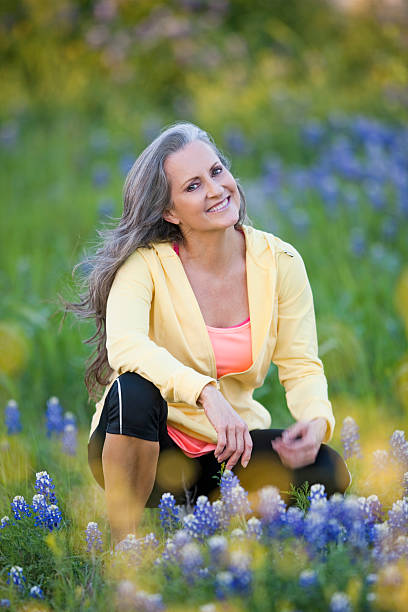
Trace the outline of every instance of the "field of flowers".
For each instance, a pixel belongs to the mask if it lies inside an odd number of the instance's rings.
[[[408,444],[406,438],[408,398],[408,356],[406,351],[408,290],[406,227],[408,217],[407,126],[361,116],[349,117],[335,113],[326,121],[308,120],[297,136],[302,163],[290,164],[277,151],[262,153],[260,176],[242,181],[252,222],[294,243],[304,255],[315,297],[320,348],[337,423],[333,446],[345,457],[354,480],[344,496],[338,494],[327,499],[322,485],[292,491],[297,505],[287,508],[275,487],[265,487],[251,501],[233,473],[220,471],[220,499],[214,502],[200,496],[195,507],[177,507],[171,494],[164,495],[158,509],[146,510],[140,534],[131,534],[113,550],[111,546],[102,491],[94,482],[85,462],[89,412],[80,399],[83,362],[78,331],[66,326],[52,336],[51,306],[37,297],[59,289],[69,276],[58,277],[57,255],[73,256],[64,240],[75,239],[74,218],[83,228],[118,212],[108,193],[115,190],[132,162],[131,154],[118,151],[102,131],[91,133],[89,142],[80,144],[88,153],[95,214],[78,206],[64,208],[46,224],[27,204],[26,212],[38,235],[30,235],[31,257],[5,257],[6,270],[19,273],[17,285],[6,296],[7,306],[13,305],[13,322],[5,316],[0,329],[10,357],[2,362],[4,409],[1,443],[0,540],[0,606],[18,610],[258,610],[296,611],[405,610],[408,596]],[[272,413],[274,425],[285,426],[291,422],[273,366],[263,388],[256,393]],[[225,133],[225,148],[239,161],[252,145],[237,131]],[[5,138],[3,129],[3,152],[17,158],[30,134]],[[60,226],[56,241],[49,240],[49,259],[35,247],[56,229]],[[37,401],[51,388],[65,398],[49,397],[42,408]],[[57,363],[56,354],[66,355],[71,367]],[[16,254],[16,242],[28,239],[9,233]],[[35,180],[35,171],[28,168],[23,180]],[[12,207],[4,223],[13,223]],[[87,191],[82,182],[76,193]]]
[[[0,166],[2,209],[0,236],[0,608],[25,612],[69,611],[298,612],[405,612],[408,608],[408,237],[407,7],[401,0],[311,0],[307,2],[223,0],[66,0],[62,2],[6,1],[0,10],[2,88],[0,96]],[[207,130],[232,163],[231,170],[244,189],[250,222],[293,244],[303,256],[313,292],[319,345],[336,422],[331,446],[343,456],[353,477],[347,492],[329,497],[319,483],[291,491],[296,504],[287,508],[277,488],[267,487],[248,495],[233,472],[219,470],[219,500],[200,497],[195,506],[177,506],[171,494],[164,494],[158,508],[145,510],[139,534],[130,534],[115,549],[111,543],[104,496],[87,466],[87,439],[94,402],[89,402],[82,378],[91,347],[84,341],[95,333],[92,321],[79,324],[62,314],[59,298],[76,299],[77,289],[70,272],[96,244],[98,230],[115,222],[122,212],[121,193],[125,177],[136,157],[167,124],[188,119]],[[254,395],[272,414],[272,427],[286,427],[293,422],[273,363],[264,384]],[[78,281],[90,271],[83,264],[75,277]]]

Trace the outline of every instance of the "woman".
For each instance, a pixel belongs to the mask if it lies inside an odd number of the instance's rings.
[[[97,342],[96,357],[87,370],[85,382],[91,393],[96,383],[106,385],[104,394],[96,406],[89,437],[89,463],[96,480],[105,490],[108,514],[113,540],[118,542],[130,532],[135,533],[144,507],[157,506],[162,492],[171,491],[179,502],[193,502],[200,493],[213,497],[221,462],[236,472],[243,486],[251,492],[269,483],[279,487],[284,498],[291,482],[298,487],[305,481],[325,484],[327,493],[344,492],[350,483],[350,474],[341,456],[325,444],[332,439],[335,421],[327,394],[327,383],[318,353],[313,298],[302,257],[292,245],[269,233],[254,228],[247,223],[244,191],[229,171],[229,163],[207,133],[190,123],[176,123],[161,133],[137,158],[124,183],[124,212],[117,227],[104,233],[104,242],[94,257],[87,290],[80,303],[70,307],[82,315],[95,317],[98,332],[86,342]],[[289,409],[296,422],[286,430],[270,428],[271,415],[251,394],[264,382],[271,360],[277,365]]]

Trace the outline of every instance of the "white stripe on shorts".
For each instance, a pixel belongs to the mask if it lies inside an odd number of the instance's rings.
[[[119,418],[120,434],[122,434],[122,400],[121,387],[120,382],[118,377],[117,380],[116,378],[118,385],[119,407]]]

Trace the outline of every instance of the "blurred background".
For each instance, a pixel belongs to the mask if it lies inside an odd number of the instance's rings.
[[[47,398],[57,395],[63,408],[74,414],[86,440],[94,403],[89,401],[83,381],[86,360],[93,348],[83,342],[95,332],[92,322],[77,323],[69,314],[63,323],[57,295],[76,298],[71,270],[97,242],[97,230],[122,214],[122,184],[136,157],[166,125],[178,120],[190,120],[209,132],[232,163],[231,170],[244,187],[252,224],[294,244],[304,258],[314,296],[320,355],[324,365],[337,424],[334,446],[339,444],[341,420],[351,414],[370,445],[370,432],[387,439],[395,427],[406,430],[408,409],[408,226],[408,5],[402,0],[251,0],[3,0],[0,11],[1,90],[0,95],[0,161],[2,210],[0,292],[0,400],[3,408],[12,397],[19,404],[23,428],[34,432],[44,425]],[[274,364],[264,385],[255,395],[273,414],[272,426],[283,427],[292,422]]]

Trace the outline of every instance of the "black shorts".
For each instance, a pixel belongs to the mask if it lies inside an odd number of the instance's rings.
[[[105,399],[99,423],[88,442],[88,459],[91,471],[99,485],[104,488],[104,480],[102,464],[102,451],[107,433],[131,436],[154,442],[159,442],[160,450],[156,478],[152,492],[145,507],[157,507],[164,492],[172,492],[178,503],[194,502],[199,495],[206,495],[211,499],[218,497],[217,477],[220,467],[213,451],[196,458],[188,458],[167,433],[167,402],[161,397],[158,387],[135,372],[126,372],[119,376],[111,387]],[[239,463],[234,466],[233,471],[238,477],[243,487],[248,491],[253,491],[267,485],[274,485],[278,487],[282,497],[289,506],[293,502],[288,494],[290,481],[295,486],[300,486],[306,481],[311,485],[317,483],[324,484],[328,497],[335,492],[343,493],[351,482],[351,475],[342,457],[333,449],[326,444],[322,444],[313,464],[292,470],[283,465],[278,455],[271,446],[271,441],[282,434],[283,429],[255,429],[250,431],[253,447],[250,461],[245,469]]]

